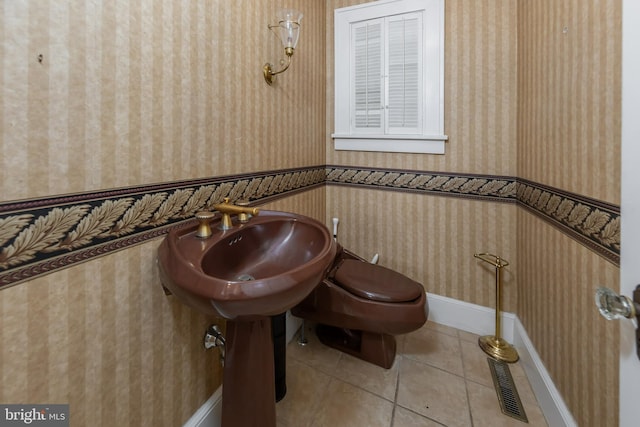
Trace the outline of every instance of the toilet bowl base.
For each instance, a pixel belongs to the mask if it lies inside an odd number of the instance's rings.
[[[356,330],[347,329],[321,324],[316,325],[316,333],[319,339],[323,344],[360,359],[384,368],[389,369],[393,364],[396,352],[396,342],[394,336],[387,334]]]

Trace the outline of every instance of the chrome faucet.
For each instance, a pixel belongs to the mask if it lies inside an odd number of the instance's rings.
[[[259,209],[245,206],[240,206],[229,203],[230,199],[228,198],[224,198],[222,203],[213,206],[213,210],[220,212],[222,216],[220,228],[223,230],[227,230],[232,228],[233,224],[231,219],[231,215],[237,215],[239,223],[247,223],[251,216],[255,216],[259,214]]]

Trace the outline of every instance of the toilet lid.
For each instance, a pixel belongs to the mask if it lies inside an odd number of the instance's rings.
[[[351,259],[346,259],[340,266],[335,273],[334,279],[344,288],[355,295],[375,301],[386,302],[407,302],[412,301],[418,298],[424,290],[422,285],[393,270],[377,265]]]

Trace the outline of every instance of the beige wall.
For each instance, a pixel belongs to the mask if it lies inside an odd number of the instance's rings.
[[[327,164],[360,166],[428,171],[516,176],[516,117],[517,3],[510,0],[475,1],[447,0],[445,14],[445,132],[449,137],[445,155],[382,153],[335,151],[330,136],[333,131],[333,9],[360,3],[364,1],[329,0],[327,11]],[[395,194],[384,191],[331,188],[329,192],[327,220],[336,215],[342,219],[341,239],[345,245],[357,251],[380,252],[382,264],[400,269],[426,285],[428,291],[482,305],[493,306],[495,291],[493,274],[482,274],[484,268],[472,257],[475,252],[491,252],[513,262],[509,276],[513,281],[518,277],[515,248],[515,206],[448,198]],[[515,312],[516,288],[507,284],[505,275],[504,309]]]
[[[446,0],[445,129],[450,138],[444,156],[335,152],[329,135],[333,130],[333,8],[363,2],[358,0],[194,1],[184,7],[176,1],[96,2],[82,0],[66,2],[4,2],[0,17],[0,202],[210,176],[326,164],[519,177],[611,203],[619,203],[620,0],[581,1]],[[617,416],[617,327],[597,318],[591,302],[595,284],[617,286],[618,268],[516,204],[345,187],[328,186],[270,203],[267,207],[297,211],[326,221],[339,216],[341,243],[366,257],[379,251],[381,262],[425,283],[430,292],[493,307],[493,274],[472,258],[475,251],[495,252],[511,262],[505,277],[505,310],[517,312],[579,425],[603,425]],[[156,240],[0,291],[0,342],[13,344],[0,346],[0,402],[71,403],[72,424],[112,425],[115,415],[119,425],[180,425],[222,381],[215,354],[200,350],[203,329],[211,322],[163,295],[157,281],[154,262]],[[297,7],[305,13],[301,39],[291,67],[271,88],[261,78],[262,63],[279,59],[278,41],[266,28],[278,7]]]
[[[204,332],[213,319],[206,319],[173,298],[166,297],[159,283],[153,257],[159,242],[155,241],[86,263],[1,291],[0,296],[0,378],[0,400],[4,403],[59,403],[70,404],[70,425],[87,426],[102,426],[182,425],[220,384],[221,369],[215,352],[205,353],[201,343]]]
[[[445,156],[334,151],[330,135],[333,131],[333,41],[332,8],[363,3],[357,0],[333,0],[327,10],[327,163],[337,165],[512,176],[613,204],[619,204],[620,158],[620,1],[543,1],[535,2],[446,0],[445,102],[445,133],[449,135]],[[502,256],[511,262],[505,277],[504,309],[518,314],[578,423],[587,426],[605,425],[617,417],[617,326],[600,319],[593,305],[593,289],[601,283],[615,288],[619,280],[619,268],[520,206],[434,196],[406,194],[339,186],[328,188],[326,221],[335,215],[341,218],[340,240],[346,245],[368,257],[380,251],[382,263],[397,269],[424,283],[428,291],[483,305],[493,307],[493,275],[472,258],[473,252],[488,251]]]
[[[155,252],[161,240],[156,240],[0,291],[0,380],[0,403],[70,403],[71,425],[88,426],[173,426],[182,425],[221,384],[222,370],[216,350],[205,351],[201,341],[210,323],[224,324],[218,319],[202,316],[162,291],[155,262]],[[265,208],[298,212],[321,220],[325,207],[325,188],[319,188],[267,204]]]
[[[446,0],[445,7],[445,132],[449,137],[445,155],[382,153],[335,151],[330,136],[334,131],[333,88],[333,9],[366,2],[355,0],[328,0],[327,11],[327,164],[362,165],[371,167],[394,168],[513,176],[516,172],[516,69],[517,49],[516,2],[509,0]]]
[[[324,56],[325,10],[324,1],[198,0],[189,2],[145,0],[144,1],[6,1],[0,8],[0,202],[203,177],[324,164],[325,96]],[[221,383],[221,372],[216,352],[204,352],[201,341],[206,327],[213,321],[196,314],[162,292],[154,265],[158,239],[2,290],[0,298],[0,403],[70,403],[72,425],[174,426],[183,424]],[[304,11],[301,39],[290,69],[270,88],[261,76],[264,62],[278,62],[282,49],[277,37],[268,31],[267,24],[275,21],[275,10],[287,6]],[[325,190],[320,188],[267,205],[324,219]]]
[[[491,307],[495,306],[495,271],[473,257],[474,253],[487,252],[498,254],[513,263],[504,269],[502,303],[505,311],[516,312],[517,281],[516,244],[514,231],[516,227],[515,204],[484,202],[447,197],[417,195],[408,193],[328,186],[327,191],[327,224],[331,223],[331,217],[339,217],[338,239],[341,244],[369,260],[377,252],[380,256],[380,264],[397,270],[422,283],[428,292]]]
[[[620,204],[620,189],[621,29],[622,8],[620,0],[584,1],[578,0],[562,1],[544,0],[535,2],[519,1],[518,17],[518,176],[540,183],[612,203]]]
[[[602,285],[617,289],[619,281],[619,268],[595,254],[538,218],[523,210],[518,210],[518,230],[517,261],[519,265],[518,290],[518,315],[544,364],[579,426],[592,426],[617,425],[618,409],[618,377],[619,339],[618,324],[607,321],[600,316],[595,308],[593,295],[596,287]]]
[[[212,1],[78,1],[4,2],[0,23],[1,92],[0,100],[0,190],[3,200],[10,200],[235,173],[324,164],[324,57],[325,9],[323,0],[307,1],[228,0]],[[283,51],[277,37],[266,28],[275,21],[275,12],[286,5],[303,10],[301,40],[289,71],[279,76],[277,84],[270,88],[261,76],[264,62],[278,63]]]
[[[535,2],[519,1],[518,18],[518,176],[527,179],[612,203],[620,203],[620,116],[621,4],[619,0],[595,1],[564,1],[545,0]],[[593,303],[593,292],[599,284],[617,289],[619,281],[619,269],[527,212],[518,212],[518,314],[555,383],[580,426],[618,425],[618,326],[613,322],[607,322],[598,315]]]

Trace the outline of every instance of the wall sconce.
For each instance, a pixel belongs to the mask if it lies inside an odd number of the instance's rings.
[[[293,9],[285,9],[280,11],[276,14],[278,21],[278,25],[268,25],[268,28],[279,36],[284,47],[286,58],[286,65],[280,71],[273,71],[272,64],[266,63],[263,67],[263,74],[267,84],[272,85],[276,75],[286,71],[290,65],[291,61],[291,57],[297,44],[299,36],[300,21],[304,15],[298,11]],[[282,65],[285,60],[281,60]],[[275,29],[279,30],[277,33]]]

